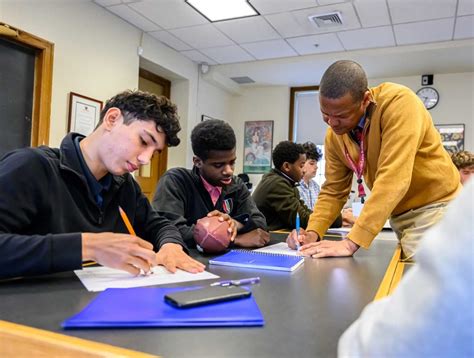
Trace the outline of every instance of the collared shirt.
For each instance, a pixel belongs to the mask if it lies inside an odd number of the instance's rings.
[[[209,183],[201,176],[200,177],[201,179],[205,188],[208,192],[214,205],[216,205],[216,203],[220,196],[222,192],[222,187],[216,186],[214,186]]]
[[[102,207],[103,201],[103,193],[109,190],[111,185],[112,179],[112,175],[108,172],[99,182],[93,175],[86,163],[80,148],[80,137],[76,137],[74,141],[75,146],[83,173],[87,181],[90,192],[91,191],[92,195],[99,207]]]
[[[315,204],[317,200],[318,195],[320,191],[320,188],[318,184],[314,180],[310,180],[308,184],[307,185],[303,179],[302,179],[298,188],[300,196],[300,198],[304,201],[306,205],[309,209],[313,210]]]
[[[366,114],[364,114],[361,118],[357,126],[357,127],[350,131],[350,135],[360,146],[360,140],[364,127],[366,118]]]

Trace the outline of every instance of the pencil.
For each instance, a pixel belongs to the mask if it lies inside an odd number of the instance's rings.
[[[119,206],[118,208],[122,219],[129,233],[130,234],[136,236],[136,234],[126,214],[123,209]]]
[[[119,206],[119,211],[122,219],[129,232],[129,234],[136,236],[136,234],[124,210]],[[140,275],[149,276],[147,275],[153,274],[151,267],[150,267],[148,271],[144,271],[143,269],[140,269]]]

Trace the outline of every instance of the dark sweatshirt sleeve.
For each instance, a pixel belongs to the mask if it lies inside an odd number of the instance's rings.
[[[154,250],[157,251],[166,243],[172,243],[181,245],[187,252],[187,248],[180,232],[172,222],[158,212],[154,210],[148,200],[141,191],[137,184],[135,183],[137,187],[137,200],[136,221],[142,223],[140,226],[144,228],[144,232],[138,235],[142,234],[144,239],[150,242],[154,245]]]
[[[65,271],[82,268],[82,242],[80,233],[38,235],[25,233],[26,228],[33,233],[35,229],[33,223],[37,217],[41,215],[43,203],[48,202],[48,173],[40,155],[35,153],[32,149],[23,149],[7,154],[0,162],[0,278],[20,276],[37,275]]]
[[[237,206],[236,214],[234,215],[234,219],[245,225],[241,230],[239,230],[239,234],[244,233],[260,228],[267,231],[267,225],[265,217],[259,210],[249,191],[245,185],[240,178],[237,178],[236,182],[239,186],[238,195],[236,200]],[[244,222],[241,221],[240,218],[249,218]]]
[[[186,241],[193,241],[193,231],[194,225],[188,225],[187,220],[185,217],[185,212],[186,198],[185,193],[186,189],[183,184],[168,172],[160,178],[152,203],[153,208],[161,215],[167,218],[179,231],[182,237]]]

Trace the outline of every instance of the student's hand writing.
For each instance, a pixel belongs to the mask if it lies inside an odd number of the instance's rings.
[[[235,240],[235,244],[241,247],[247,248],[262,247],[266,245],[270,240],[270,234],[260,228],[259,228],[243,234],[238,235]]]
[[[307,244],[301,247],[300,252],[303,256],[310,256],[314,258],[330,257],[347,256],[351,256],[359,249],[359,245],[348,239],[344,239],[340,241],[323,240],[321,241]]]
[[[318,234],[312,231],[305,231],[304,229],[300,228],[300,233],[298,236],[296,230],[292,230],[292,231],[288,236],[286,240],[286,241],[288,245],[291,249],[296,250],[297,248],[297,240],[301,246],[302,245],[317,241],[319,239]]]
[[[191,273],[196,273],[204,271],[205,265],[195,260],[185,253],[181,245],[172,243],[167,243],[162,245],[156,256],[157,263],[164,266],[169,272],[175,273],[178,268]]]
[[[215,216],[219,216],[219,220],[222,221],[227,221],[229,225],[229,227],[228,231],[232,234],[231,237],[231,241],[234,241],[237,235],[237,230],[244,226],[242,224],[234,220],[227,214],[221,212],[217,210],[212,211],[207,214],[208,217]]]
[[[149,272],[151,267],[156,265],[157,263],[152,244],[133,235],[107,232],[103,233],[82,233],[82,260],[93,260],[102,265],[105,266],[126,271],[134,275],[138,275],[140,271]]]

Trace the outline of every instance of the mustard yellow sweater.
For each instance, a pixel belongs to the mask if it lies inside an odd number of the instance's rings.
[[[435,128],[430,115],[416,95],[409,88],[393,83],[385,83],[371,89],[372,102],[369,106],[368,114],[365,125],[369,127],[366,142],[367,163],[364,173],[364,180],[371,192],[360,215],[348,236],[351,240],[364,248],[368,248],[389,217],[433,203],[449,201],[455,197],[461,188],[459,174],[441,143],[440,135]],[[359,156],[359,146],[350,138],[349,134],[337,135],[329,127],[325,136],[326,181],[323,185],[313,212],[308,223],[307,230],[316,231],[321,238],[341,210],[347,199],[351,188],[353,173],[344,156],[344,142],[353,160],[357,163]]]

